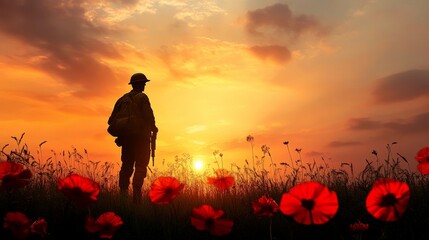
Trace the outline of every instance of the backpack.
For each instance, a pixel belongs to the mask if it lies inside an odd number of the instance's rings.
[[[136,135],[140,133],[143,126],[143,120],[140,112],[138,106],[130,94],[126,94],[118,101],[108,121],[109,126],[107,130],[109,134],[115,137],[124,136],[129,136]]]

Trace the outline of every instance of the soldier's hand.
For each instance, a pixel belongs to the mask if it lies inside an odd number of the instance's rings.
[[[152,130],[152,132],[157,133],[158,131],[158,129],[155,125]]]

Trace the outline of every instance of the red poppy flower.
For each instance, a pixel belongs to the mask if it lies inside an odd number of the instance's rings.
[[[17,239],[24,239],[28,237],[30,233],[30,226],[31,224],[28,218],[23,213],[19,212],[9,212],[4,219],[4,228],[6,229],[10,229],[11,232],[13,237]]]
[[[89,233],[94,233],[98,232],[100,238],[106,238],[111,239],[116,231],[123,225],[123,222],[121,218],[113,212],[106,212],[99,216],[99,218],[95,221],[93,217],[89,216],[87,219],[85,227]]]
[[[425,175],[429,174],[429,147],[424,147],[426,148],[423,148],[418,152],[416,157],[414,158],[419,162],[418,166],[418,170],[420,171],[420,173]]]
[[[353,232],[360,232],[368,230],[369,224],[365,224],[360,221],[357,222],[352,224],[350,224],[350,230]]]
[[[265,195],[258,199],[258,201],[252,202],[252,206],[254,211],[254,214],[257,216],[267,216],[271,217],[272,216],[278,211],[279,207],[275,200]]]
[[[307,225],[314,224],[324,224],[334,217],[338,209],[338,201],[336,193],[334,191],[330,191],[327,187],[317,182],[310,181],[296,185],[289,192],[282,195],[280,205],[280,209],[283,214],[292,216],[296,222]]]
[[[408,185],[404,182],[386,178],[375,180],[372,188],[367,197],[366,202],[366,206],[367,210],[371,215],[380,220],[390,222],[398,220],[404,213],[407,208],[410,197],[410,190]]]
[[[85,177],[75,174],[71,174],[70,176],[64,179],[59,179],[59,183],[58,187],[60,191],[70,199],[77,205],[81,207],[87,207],[91,205],[97,201],[97,197],[100,191],[99,184]]]
[[[232,230],[233,225],[233,221],[228,219],[219,219],[224,214],[224,210],[218,210],[209,205],[203,205],[198,208],[193,208],[191,219],[191,224],[198,230],[203,231],[207,231],[211,234],[215,236],[223,236],[229,234]]]
[[[46,223],[45,219],[40,219],[34,222],[33,223],[30,228],[32,233],[35,234],[36,234],[43,238],[47,236],[47,221]]]
[[[151,184],[151,188],[149,192],[149,196],[152,202],[158,204],[166,204],[170,203],[176,198],[180,191],[184,188],[184,184],[179,182],[176,178],[172,177],[159,177]]]
[[[6,191],[8,191],[14,188],[23,187],[29,184],[32,174],[30,170],[28,169],[23,170],[23,165],[12,162],[6,161],[8,162],[0,162],[0,178],[1,182],[0,187],[0,191],[8,190]]]
[[[230,175],[228,171],[223,169],[219,169],[215,172],[216,176],[217,177],[207,177],[207,180],[208,184],[214,185],[216,187],[221,190],[225,190],[233,186],[235,182],[234,177]]]

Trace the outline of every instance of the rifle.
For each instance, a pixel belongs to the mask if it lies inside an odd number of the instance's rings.
[[[151,152],[152,162],[152,166],[154,166],[154,162],[155,154],[156,145],[157,131],[152,131],[151,138]]]

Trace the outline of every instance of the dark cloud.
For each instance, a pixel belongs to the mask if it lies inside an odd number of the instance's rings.
[[[273,29],[278,30],[283,33],[290,34],[296,36],[298,36],[305,32],[312,32],[318,34],[322,34],[326,32],[326,30],[319,22],[315,17],[303,14],[296,15],[292,13],[287,4],[278,3],[261,9],[259,9],[252,11],[248,11],[246,15],[246,28],[249,33],[254,34],[261,34],[267,29]]]
[[[361,142],[353,141],[333,141],[328,144],[329,147],[345,147],[361,145],[362,144]]]
[[[382,123],[372,120],[368,118],[354,118],[349,120],[349,128],[355,130],[369,130],[376,129],[382,126]]]
[[[108,65],[98,59],[103,58],[120,58],[121,56],[112,45],[102,40],[109,32],[108,28],[99,23],[90,20],[85,16],[84,1],[80,0],[69,1],[61,0],[22,0],[20,1],[0,1],[0,31],[30,46],[35,50],[25,56],[28,64],[53,76],[70,85],[72,89],[76,89],[75,94],[85,97],[105,94],[111,89],[115,81],[114,73]],[[32,58],[37,58],[37,61],[27,61]]]
[[[403,134],[420,133],[429,132],[429,112],[425,112],[417,115],[411,118],[407,121],[391,121],[387,122],[375,121],[368,118],[357,118],[349,120],[349,129],[354,130],[388,130]]]
[[[388,122],[384,124],[385,127],[394,131],[405,134],[408,133],[418,133],[425,132],[429,133],[429,112],[427,112],[414,116],[410,121],[402,123],[403,122]]]
[[[424,96],[429,96],[429,70],[411,70],[407,71],[398,73],[379,79],[373,93],[376,102],[381,103],[390,103],[411,100]]]
[[[140,0],[112,0],[112,2],[117,2],[124,5],[128,6],[132,6],[137,4]]]
[[[279,64],[283,64],[291,59],[291,53],[288,48],[282,46],[276,45],[270,45],[266,46],[253,46],[249,48],[249,51],[256,56],[261,59],[268,60]]]
[[[328,154],[324,152],[314,151],[309,151],[311,152],[306,152],[303,154],[307,157],[322,157]]]

